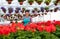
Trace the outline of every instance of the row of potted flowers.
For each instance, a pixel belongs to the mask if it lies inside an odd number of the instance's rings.
[[[31,6],[34,2],[35,1],[40,5],[43,1],[44,0],[28,0],[28,2]],[[19,0],[17,1],[21,4],[19,5],[23,5],[23,2],[26,0]],[[46,5],[50,5],[48,4],[52,1],[50,0],[45,0]],[[55,3],[53,4],[57,5],[57,4],[60,0],[57,0],[53,2]],[[8,1],[8,4],[11,4],[12,0],[5,0]]]
[[[44,22],[32,23],[28,24],[25,26],[21,23],[12,23],[9,25],[0,25],[0,35],[9,35],[12,31],[14,33],[19,30],[20,31],[29,31],[34,32],[38,31],[41,32],[45,31],[49,33],[56,32],[56,25],[59,25],[60,27],[60,21],[56,21],[50,22],[52,21],[46,21],[48,22]]]
[[[55,21],[55,19],[52,23],[52,21],[42,22],[35,23],[31,23],[25,26],[21,23],[12,23],[9,25],[0,25],[0,39],[60,39],[60,21]]]

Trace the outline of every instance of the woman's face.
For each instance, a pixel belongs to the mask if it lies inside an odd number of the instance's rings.
[[[29,12],[27,12],[26,11],[25,16],[29,16]]]

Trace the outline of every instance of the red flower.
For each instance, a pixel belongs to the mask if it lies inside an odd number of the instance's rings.
[[[10,26],[11,32],[15,33],[16,31],[16,27],[11,27]]]
[[[37,26],[37,31],[38,29],[41,33],[43,31],[43,27],[41,26]]]
[[[17,25],[17,29],[22,30],[24,30],[25,26],[21,23],[18,23]]]
[[[35,23],[30,23],[29,26],[34,29],[36,29],[38,25]]]
[[[55,32],[56,31],[56,27],[53,25],[48,25],[50,26],[45,26],[44,30],[48,32]]]
[[[39,22],[36,24],[40,26],[45,24],[45,22]]]
[[[50,25],[52,32],[55,32],[56,31],[56,27],[54,25]]]
[[[31,27],[31,31],[34,32],[36,31],[36,29],[32,29]]]
[[[48,22],[44,22],[46,23],[44,24],[48,26],[52,24],[52,22],[51,21],[46,21]]]
[[[56,27],[56,25],[60,25],[60,21],[54,21],[54,23],[53,23]]]
[[[1,29],[0,32],[1,35],[8,35],[10,32],[10,28],[7,26],[2,27],[4,28],[0,28]]]
[[[25,29],[23,30],[30,31],[31,31],[32,28],[29,26],[25,26]]]
[[[15,23],[11,23],[10,26],[15,27],[18,25]]]
[[[44,29],[46,32],[51,32],[51,27],[49,26],[45,26]]]

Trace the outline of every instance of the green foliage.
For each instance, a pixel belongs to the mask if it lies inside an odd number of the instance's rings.
[[[33,4],[34,0],[28,0],[28,3],[32,2]]]
[[[23,2],[25,0],[18,0],[18,2]]]
[[[45,10],[48,10],[49,8],[50,7],[45,7]]]
[[[46,2],[50,3],[52,1],[50,0],[45,0],[45,4]]]
[[[34,0],[37,2],[43,2],[43,0]]]

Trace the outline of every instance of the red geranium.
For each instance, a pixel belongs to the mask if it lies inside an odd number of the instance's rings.
[[[52,31],[50,26],[45,26],[44,29],[46,32],[51,32]]]
[[[30,23],[29,26],[34,29],[36,29],[38,25],[35,23]]]
[[[16,31],[16,27],[11,27],[10,26],[11,32],[15,33]]]
[[[60,25],[60,21],[54,21],[54,23],[53,23],[56,27],[56,25]]]
[[[0,28],[1,29],[0,32],[1,35],[8,35],[10,32],[10,28],[7,26],[3,26],[5,27]]]
[[[17,23],[17,29],[22,30],[24,30],[25,26],[21,23]]]
[[[25,26],[25,29],[23,30],[30,31],[32,28],[29,26]]]
[[[44,22],[46,23],[44,24],[48,26],[52,24],[52,22],[51,21],[46,21],[48,22]]]
[[[10,26],[15,27],[18,25],[15,23],[11,23]]]
[[[50,26],[45,26],[44,30],[48,32],[55,32],[56,31],[56,27],[53,25],[48,25]]]
[[[38,29],[41,33],[43,30],[43,26],[37,26],[37,31]]]

